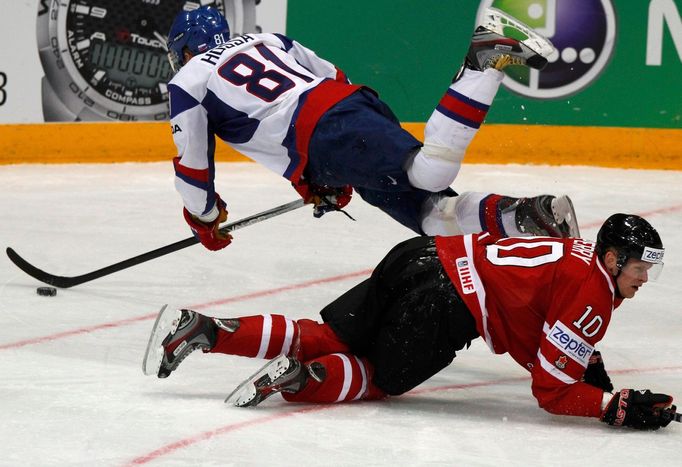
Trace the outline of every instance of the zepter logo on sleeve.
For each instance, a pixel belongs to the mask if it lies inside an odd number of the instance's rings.
[[[548,332],[547,338],[555,347],[581,365],[587,367],[590,357],[594,351],[593,347],[560,321],[557,321]]]

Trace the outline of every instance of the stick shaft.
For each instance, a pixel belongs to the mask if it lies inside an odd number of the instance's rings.
[[[12,262],[24,272],[41,282],[61,288],[69,288],[131,267],[191,246],[200,242],[194,236],[159,248],[88,273],[76,276],[57,276],[39,269],[26,261],[9,246],[6,250],[7,255]],[[219,230],[223,233],[228,233],[296,209],[304,205],[303,199],[299,199],[283,205],[261,212],[226,225]]]

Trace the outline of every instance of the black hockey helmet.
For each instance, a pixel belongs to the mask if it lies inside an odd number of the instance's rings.
[[[619,213],[611,215],[604,223],[597,234],[596,251],[601,258],[611,247],[617,252],[617,267],[621,271],[630,257],[654,264],[654,268],[649,272],[653,279],[657,277],[663,265],[664,250],[661,239],[657,231],[642,217],[635,215]]]

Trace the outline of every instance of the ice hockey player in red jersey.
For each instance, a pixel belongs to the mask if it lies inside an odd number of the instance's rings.
[[[528,237],[496,239],[488,233],[446,237],[418,237],[399,244],[377,266],[370,278],[354,287],[320,311],[324,323],[307,319],[292,320],[280,315],[259,315],[228,319],[209,318],[193,311],[164,309],[157,318],[143,362],[144,373],[167,378],[193,350],[271,359],[260,371],[240,385],[228,399],[237,406],[253,406],[279,391],[287,401],[327,403],[400,395],[407,392],[450,364],[458,352],[480,336],[494,354],[506,353],[531,373],[532,392],[541,407],[554,414],[595,417],[609,424],[656,430],[672,421],[676,410],[670,395],[625,389],[612,394],[613,387],[595,345],[603,338],[615,308],[661,271],[664,249],[658,233],[646,220],[635,215],[613,214],[601,227],[596,242],[575,238]]]
[[[489,230],[505,236],[546,235],[555,237],[578,236],[578,225],[570,198],[547,195],[522,198],[475,192],[456,193],[450,186],[457,176],[466,149],[486,116],[504,75],[501,70],[510,64],[542,69],[554,48],[550,42],[526,26],[498,10],[488,9],[481,25],[475,30],[464,64],[426,124],[423,144],[402,128],[389,107],[369,87],[352,84],[337,67],[294,40],[280,34],[246,34],[230,39],[229,27],[224,17],[212,7],[204,7],[179,14],[169,32],[168,48],[175,75],[168,85],[172,133],[179,154],[174,160],[176,188],[183,200],[185,220],[205,247],[216,251],[228,245],[232,238],[217,231],[219,224],[227,219],[226,204],[216,191],[214,155],[216,136],[241,153],[290,181],[306,202],[313,204],[315,218],[333,210],[341,210],[350,200],[354,189],[361,197],[419,235],[452,235]]]

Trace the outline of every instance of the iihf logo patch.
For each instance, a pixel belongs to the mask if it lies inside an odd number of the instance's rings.
[[[472,268],[467,257],[460,257],[455,260],[455,262],[459,278],[462,291],[465,295],[466,294],[476,293],[476,287],[473,278],[472,272]]]
[[[566,355],[562,355],[558,357],[558,358],[555,362],[555,366],[560,369],[564,369],[566,367],[568,360],[568,359]]]

